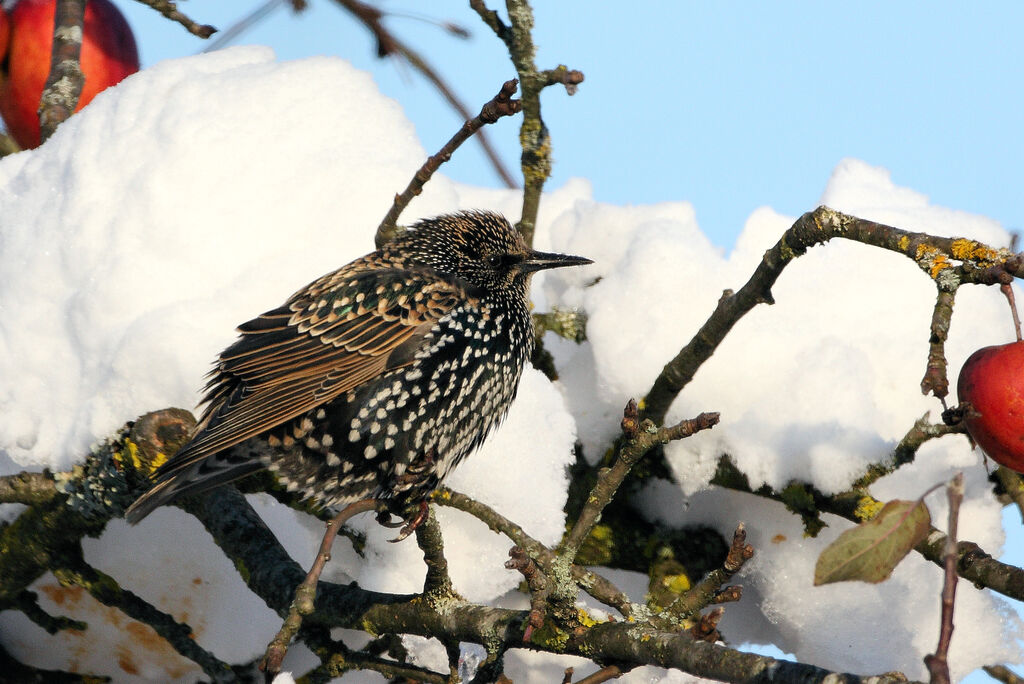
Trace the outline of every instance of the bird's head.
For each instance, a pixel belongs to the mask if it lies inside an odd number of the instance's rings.
[[[591,264],[591,260],[582,257],[542,252],[531,249],[507,219],[497,213],[485,211],[465,211],[420,221],[407,233],[396,240],[394,245],[408,252],[413,262],[459,278],[471,284],[487,290],[498,291],[510,288],[524,291],[531,275],[540,270],[569,266]]]

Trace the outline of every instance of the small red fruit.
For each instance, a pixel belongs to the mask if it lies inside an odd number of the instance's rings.
[[[38,112],[40,98],[50,69],[56,0],[18,0],[7,17],[10,26],[6,73],[0,74],[0,113],[10,134],[21,147],[26,149],[38,146],[40,138]],[[88,104],[99,92],[139,70],[139,62],[135,40],[128,23],[110,0],[88,0],[85,10],[80,62],[85,80],[76,111]],[[3,41],[0,27],[0,46]]]
[[[2,63],[6,54],[9,37],[10,27],[10,21],[5,10],[0,5],[0,63]]]
[[[972,438],[995,462],[1024,474],[1024,342],[1019,342],[983,348],[973,353],[964,364],[958,379],[957,394],[961,404],[970,403],[974,413],[966,418],[966,428]]]

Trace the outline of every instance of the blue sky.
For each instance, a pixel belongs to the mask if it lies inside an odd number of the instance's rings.
[[[702,226],[716,245],[730,247],[753,209],[765,205],[794,216],[814,207],[834,165],[848,155],[891,170],[894,182],[927,194],[936,203],[993,217],[1011,229],[1024,227],[1024,195],[1020,190],[1024,137],[1021,131],[1024,3],[994,2],[972,6],[952,2],[764,3],[535,1],[537,61],[544,68],[563,63],[587,75],[574,98],[554,87],[543,94],[544,115],[552,135],[555,163],[552,188],[577,175],[591,180],[597,200],[620,204],[690,200]],[[282,60],[321,54],[338,55],[371,72],[382,90],[402,104],[428,150],[436,150],[462,123],[430,85],[401,63],[376,59],[374,42],[362,26],[329,0],[311,0],[309,10],[297,16],[282,6],[235,42],[271,45]],[[432,61],[474,112],[514,72],[502,45],[462,2],[389,2],[384,7],[456,22],[473,31],[470,40],[455,39],[428,23],[400,16],[387,19],[387,26]],[[138,3],[116,0],[136,30],[144,65],[200,51],[205,43]],[[196,20],[225,29],[257,3],[192,0],[179,6]],[[474,145],[465,146],[443,172],[465,183],[498,186],[498,180]],[[492,128],[492,139],[513,169],[518,160],[517,121],[504,120]],[[1008,509],[1005,519],[1016,549],[1024,547],[1019,515]]]
[[[815,3],[620,3],[563,0],[535,3],[538,63],[546,68],[562,63],[585,72],[587,80],[572,99],[556,87],[544,92],[543,105],[555,152],[554,188],[575,175],[590,179],[596,199],[619,204],[683,200],[693,202],[700,223],[716,244],[729,248],[752,210],[766,204],[793,216],[814,207],[835,163],[849,155],[889,169],[895,182],[929,195],[935,203],[988,215],[1012,228],[1024,226],[1024,208],[1018,171],[1024,152],[1020,87],[1024,45],[1017,32],[1024,23],[1024,3],[994,2],[969,8],[953,2],[911,3]],[[285,59],[335,53],[372,72],[382,90],[402,103],[428,149],[437,149],[461,123],[430,86],[402,64],[378,60],[368,33],[333,2],[314,0],[302,16],[281,7],[235,42],[269,44]],[[397,16],[386,24],[432,61],[473,109],[490,97],[504,79],[515,75],[503,47],[463,2],[416,3],[391,1],[383,7],[457,22],[473,32],[469,40],[454,39],[429,23]],[[203,42],[137,3],[120,2],[139,36],[144,64],[201,50]],[[196,19],[227,29],[251,3],[192,0],[180,7]],[[476,149],[461,151],[444,170],[452,178],[480,185],[499,182]],[[516,122],[504,121],[492,130],[494,141],[512,166],[518,161]]]

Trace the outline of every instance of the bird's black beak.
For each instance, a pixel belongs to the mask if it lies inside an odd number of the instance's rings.
[[[531,250],[523,261],[519,266],[520,271],[524,273],[531,273],[546,269],[591,264],[592,260],[583,257],[553,253],[546,253]]]

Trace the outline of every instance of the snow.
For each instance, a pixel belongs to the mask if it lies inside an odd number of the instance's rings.
[[[425,157],[423,147],[397,104],[379,94],[369,77],[334,57],[278,63],[267,48],[239,48],[155,65],[102,94],[39,149],[0,160],[0,418],[0,473],[29,468],[66,469],[127,420],[159,407],[195,405],[209,361],[234,338],[233,326],[278,304],[304,283],[372,249],[373,231],[392,199]],[[840,491],[882,455],[927,411],[937,420],[939,403],[919,394],[935,288],[909,259],[835,239],[789,265],[774,288],[775,306],[759,306],[740,322],[670,409],[669,421],[712,409],[723,412],[720,426],[665,449],[680,484],[652,483],[643,499],[647,516],[674,524],[709,524],[727,535],[744,519],[758,556],[741,573],[744,601],[726,606],[722,629],[732,642],[773,643],[808,663],[865,674],[900,669],[914,679],[925,676],[921,659],[937,642],[940,572],[913,554],[884,585],[810,586],[815,555],[850,524],[832,517],[818,539],[805,539],[799,519],[774,502],[708,487],[718,455],[728,451],[754,487],[804,479],[826,492]],[[593,462],[608,448],[628,398],[643,396],[662,367],[695,333],[726,288],[738,289],[793,219],[765,207],[753,211],[734,250],[726,254],[703,236],[690,203],[615,207],[595,202],[584,179],[546,194],[538,224],[537,248],[589,256],[595,265],[540,274],[534,289],[537,306],[583,306],[589,314],[588,342],[578,345],[547,335],[562,381],[555,386],[529,368],[507,421],[447,484],[486,502],[548,544],[559,539],[574,441]],[[195,519],[165,507],[134,528],[114,520],[99,539],[85,541],[86,559],[125,586],[192,627],[201,645],[233,663],[255,658],[278,627],[278,617],[250,593]],[[89,621],[88,632],[48,635],[14,611],[0,613],[0,641],[14,656],[41,667],[74,668],[132,682],[198,677],[198,671],[131,621],[45,576],[34,585],[45,610]],[[933,205],[920,193],[893,185],[886,171],[857,160],[842,160],[829,179],[821,200],[837,209],[904,228],[1008,244],[1007,232],[993,220]],[[1003,545],[999,504],[992,499],[980,458],[960,436],[925,444],[914,463],[879,481],[871,491],[880,498],[913,498],[962,469],[968,478],[961,533],[995,555]],[[472,601],[508,602],[521,577],[502,568],[510,543],[467,515],[439,507],[455,587]],[[986,624],[986,629],[957,629],[950,658],[957,678],[985,663],[1021,662],[1020,623],[992,593],[960,585],[957,625]],[[363,558],[340,538],[326,577],[384,591],[418,591],[425,567],[413,541],[396,544],[369,517],[353,524],[368,536]],[[959,293],[947,350],[952,378],[972,349],[1011,339],[1006,303],[991,288],[965,287]],[[439,174],[403,215],[406,220],[463,208],[490,208],[517,216],[519,194],[456,184]],[[249,499],[299,564],[310,564],[321,533],[320,523],[256,494]],[[567,663],[592,672],[583,661],[515,651],[508,658],[514,680],[557,680]],[[643,667],[623,681],[690,681],[685,675]],[[297,648],[285,667],[297,677],[312,665],[313,657]],[[409,639],[415,657],[431,663],[437,642]],[[945,528],[945,498],[935,493],[928,500],[936,527]],[[643,582],[615,574],[642,600]],[[352,674],[345,681],[381,681],[376,674]]]

